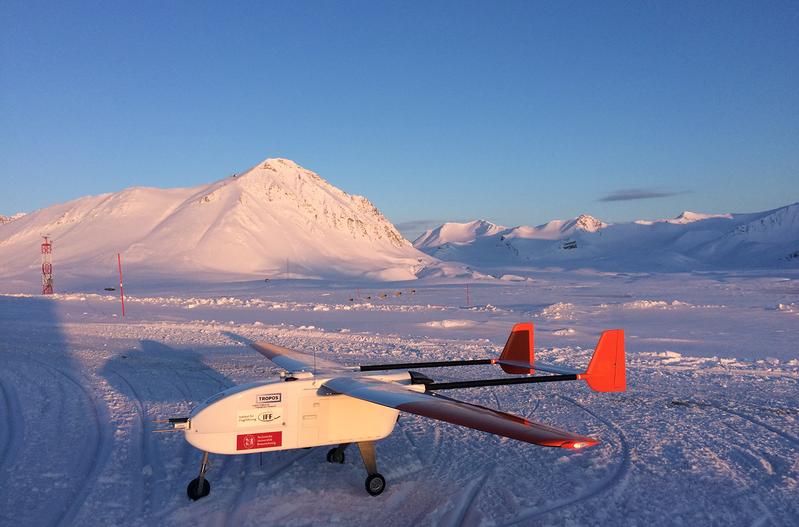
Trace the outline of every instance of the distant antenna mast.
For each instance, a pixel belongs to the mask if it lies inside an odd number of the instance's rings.
[[[52,243],[49,239],[48,235],[43,236],[44,241],[41,245],[42,265],[42,295],[49,295],[53,294],[53,282],[52,271],[53,269],[51,260],[52,250]]]

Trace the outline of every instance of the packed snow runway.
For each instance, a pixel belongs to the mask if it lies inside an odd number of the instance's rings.
[[[0,517],[2,525],[461,525],[600,524],[795,525],[799,519],[799,354],[795,343],[799,327],[799,274],[783,272],[767,274],[637,275],[582,273],[537,273],[529,281],[470,281],[468,306],[464,284],[416,282],[383,286],[288,282],[137,288],[133,283],[125,320],[118,316],[118,299],[99,287],[49,298],[19,295],[0,296]],[[363,489],[364,469],[356,449],[349,449],[343,466],[325,463],[326,448],[211,458],[211,495],[197,502],[189,502],[184,490],[199,468],[200,455],[177,433],[154,433],[153,419],[185,415],[205,398],[229,386],[272,376],[278,369],[243,343],[262,339],[348,364],[496,357],[513,322],[535,321],[537,359],[584,367],[602,328],[623,327],[627,335],[628,392],[619,394],[593,393],[581,382],[459,390],[454,396],[601,439],[601,445],[580,452],[543,448],[403,413],[392,435],[378,444],[378,465],[388,484],[385,494],[370,498]],[[501,376],[489,366],[425,371],[440,380]]]

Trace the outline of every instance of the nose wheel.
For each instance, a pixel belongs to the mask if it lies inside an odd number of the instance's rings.
[[[190,499],[194,501],[206,496],[210,493],[210,484],[207,479],[203,479],[201,483],[200,478],[195,478],[188,484],[187,489],[187,494]]]
[[[343,464],[345,460],[345,450],[349,444],[345,443],[328,451],[326,459],[330,463]]]
[[[210,494],[210,482],[205,477],[208,467],[208,452],[203,452],[203,455],[200,470],[198,477],[192,480],[187,487],[187,495],[193,502]]]

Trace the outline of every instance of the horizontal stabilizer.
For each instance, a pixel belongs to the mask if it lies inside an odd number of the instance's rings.
[[[535,370],[562,375],[574,375],[579,374],[582,372],[573,368],[557,365],[553,365],[545,364],[537,362],[535,366]]]

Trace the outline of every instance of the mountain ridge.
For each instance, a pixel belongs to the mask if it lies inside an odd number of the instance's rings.
[[[482,270],[507,266],[591,268],[612,271],[634,270],[681,271],[720,268],[770,268],[796,265],[799,248],[799,202],[757,213],[725,214],[708,214],[685,211],[673,219],[642,220],[620,223],[607,223],[585,214],[566,220],[555,220],[536,226],[518,226],[480,235],[462,236],[456,239],[448,239],[445,233],[456,231],[462,226],[476,223],[447,223],[429,231],[430,235],[419,237],[414,242],[415,247],[430,255],[445,261],[458,261]]]
[[[167,189],[133,187],[117,192],[83,197],[32,212],[0,227],[0,277],[37,277],[40,236],[49,233],[54,243],[53,260],[57,277],[91,277],[112,275],[116,252],[120,252],[132,272],[169,276],[222,276],[237,279],[289,276],[296,278],[344,277],[383,280],[416,279],[416,273],[436,260],[416,250],[366,197],[349,194],[290,160],[270,157],[240,174],[193,187]]]

